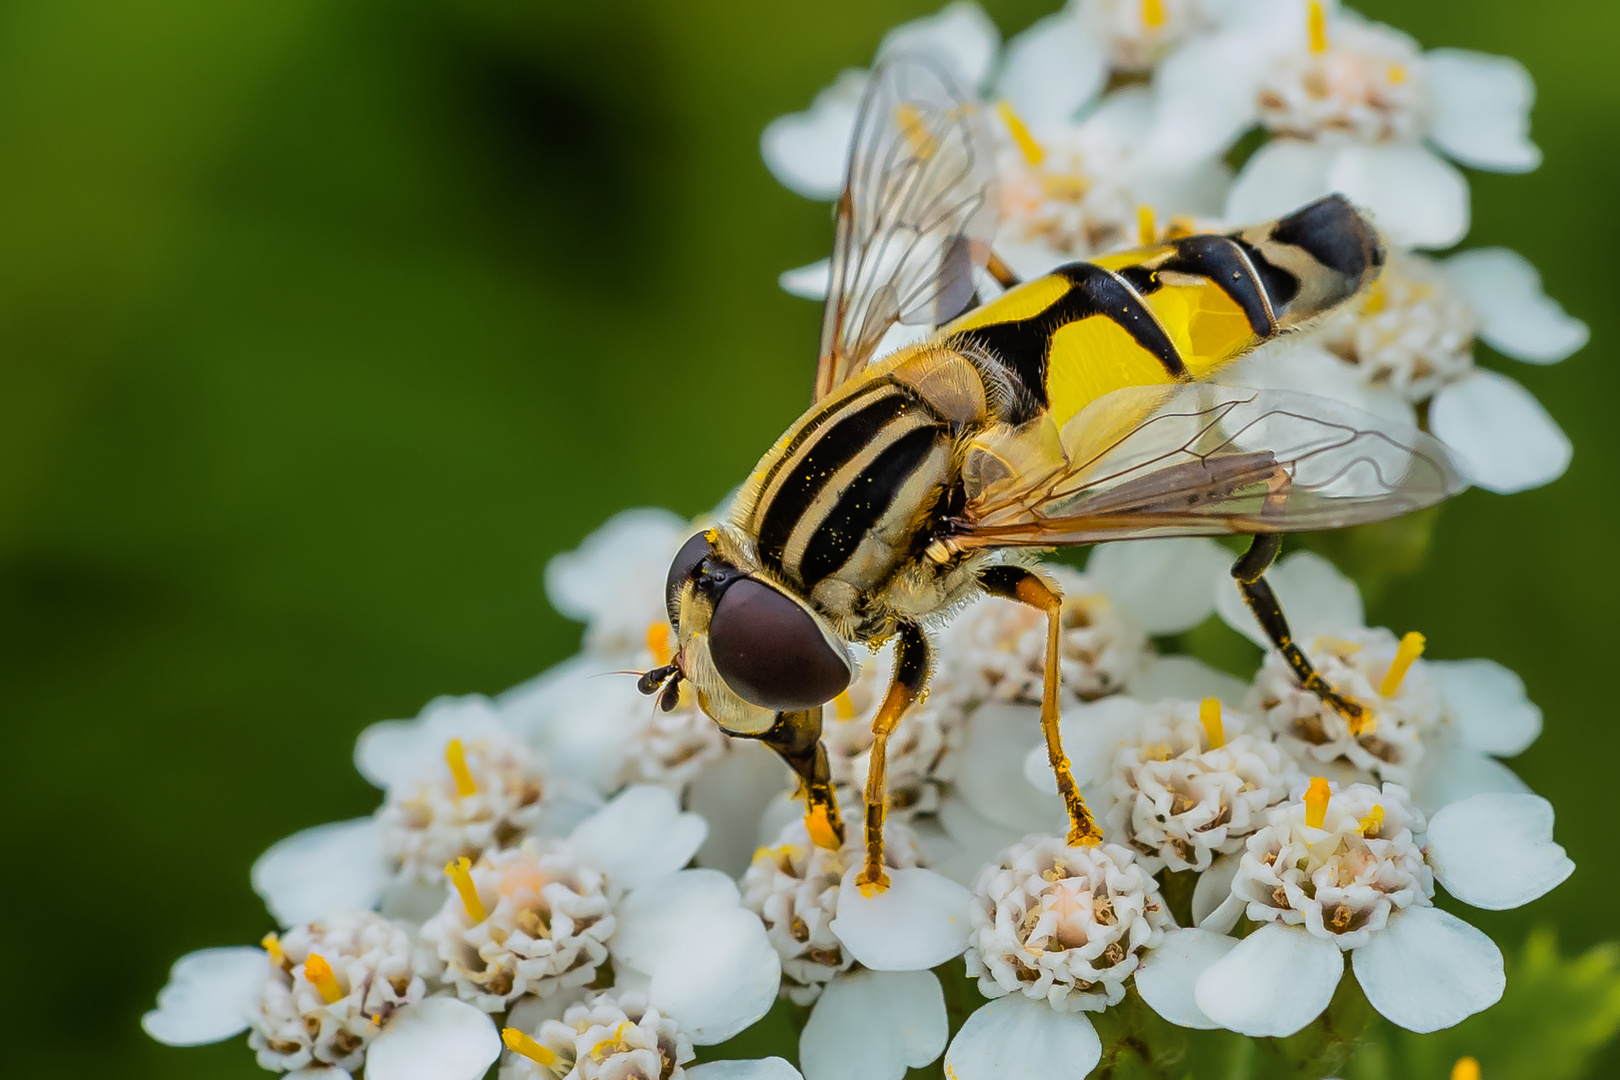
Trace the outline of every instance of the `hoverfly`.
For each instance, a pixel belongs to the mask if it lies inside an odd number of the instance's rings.
[[[1235,358],[1328,312],[1377,277],[1385,256],[1372,226],[1341,196],[1329,196],[1279,220],[1224,235],[1189,235],[1018,282],[989,248],[997,220],[993,146],[983,113],[928,61],[895,55],[875,70],[860,108],[837,223],[813,404],[762,457],[722,523],[687,540],[668,571],[666,599],[678,646],[672,662],[643,675],[640,688],[671,706],[683,678],[723,731],[770,745],[800,776],[811,837],[837,848],[845,837],[820,738],[822,708],[852,681],[851,645],[896,642],[893,678],[876,716],[865,804],[864,886],[885,887],[882,852],[886,738],[925,690],[931,666],[928,630],[979,593],[1032,605],[1049,617],[1040,725],[1076,845],[1097,842],[1101,835],[1073,779],[1058,733],[1059,591],[1009,551],[1161,536],[1246,535],[1254,539],[1232,571],[1244,599],[1301,683],[1358,726],[1366,711],[1327,685],[1295,642],[1265,575],[1286,532],[1328,529],[1390,518],[1440,501],[1465,486],[1439,442],[1418,431],[1309,394],[1218,386],[1206,380]],[[897,322],[940,327],[926,341],[877,357],[879,342]],[[1007,290],[981,305],[975,286],[983,272]]]

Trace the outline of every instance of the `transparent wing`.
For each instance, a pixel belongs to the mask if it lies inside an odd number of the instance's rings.
[[[816,393],[818,399],[862,369],[887,330],[896,323],[939,325],[963,311],[974,293],[973,270],[986,263],[997,218],[993,143],[982,107],[962,97],[949,76],[927,59],[893,53],[874,69],[857,118],[845,187],[838,204],[830,289],[824,315]]]
[[[1062,428],[1037,422],[1020,429],[988,433],[970,447],[963,465],[968,498],[955,542],[960,548],[1065,545],[1150,536],[1245,534],[1323,530],[1382,520],[1432,505],[1467,487],[1441,442],[1414,428],[1314,395],[1193,383],[1169,387],[1131,387],[1112,392],[1091,403]]]

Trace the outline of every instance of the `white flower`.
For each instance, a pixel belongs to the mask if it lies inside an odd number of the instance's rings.
[[[942,989],[931,970],[895,971],[859,970],[843,975],[829,984],[815,1006],[800,1036],[799,1055],[805,1080],[901,1080],[908,1068],[923,1068],[938,1058],[950,1034]]]
[[[1205,708],[1194,702],[1164,702],[1146,707],[1129,742],[1117,753],[1109,780],[1107,833],[1136,853],[1137,860],[1150,874],[1160,869],[1206,871],[1217,855],[1235,853],[1243,848],[1244,838],[1261,826],[1266,808],[1286,799],[1299,778],[1298,766],[1265,734],[1251,733],[1243,714],[1222,710],[1217,700]]]
[[[1017,992],[1065,1012],[1080,1010],[1098,1011],[1123,999],[1126,981],[1138,966],[1142,953],[1156,945],[1170,919],[1149,870],[1136,863],[1130,851],[1114,843],[1072,848],[1056,837],[1041,837],[1015,845],[982,871],[974,889],[973,932],[967,957],[968,975],[977,978],[981,993],[993,998]]]
[[[505,1036],[508,1048],[500,1072],[500,1080],[680,1080],[688,1074],[683,1066],[695,1057],[691,1038],[647,1000],[645,994],[607,992],[569,1008],[560,1020],[547,1019],[532,1033],[509,1028]]]
[[[421,928],[422,941],[434,950],[442,966],[437,978],[452,985],[460,997],[489,1012],[501,1012],[523,995],[548,996],[560,989],[590,985],[608,954],[607,942],[616,927],[611,886],[602,873],[583,863],[566,842],[531,837],[512,850],[485,853],[476,864],[457,870],[456,886],[438,914]],[[460,890],[471,889],[471,899]]]
[[[1509,670],[1490,660],[1443,661],[1420,658],[1421,638],[1405,638],[1400,645],[1388,630],[1366,630],[1357,586],[1325,559],[1311,552],[1297,552],[1279,561],[1267,576],[1303,649],[1329,682],[1370,708],[1371,724],[1352,734],[1345,718],[1299,687],[1277,654],[1269,650],[1245,706],[1261,717],[1299,759],[1349,780],[1390,780],[1410,786],[1419,805],[1430,811],[1482,791],[1523,791],[1525,785],[1495,758],[1519,754],[1535,740],[1541,729],[1541,712],[1526,699],[1523,683]],[[1217,594],[1220,617],[1264,648],[1270,644],[1228,579]],[[1393,672],[1397,655],[1401,655],[1402,669]]]
[[[1551,482],[1567,468],[1571,453],[1568,438],[1522,386],[1501,374],[1475,367],[1473,349],[1476,337],[1509,357],[1539,364],[1558,362],[1586,344],[1588,329],[1542,292],[1539,275],[1525,259],[1505,248],[1469,249],[1443,260],[1393,251],[1379,280],[1350,305],[1329,317],[1316,332],[1265,347],[1223,374],[1223,381],[1244,385],[1303,390],[1340,399],[1365,410],[1410,423],[1417,421],[1413,405],[1429,401],[1428,426],[1458,454],[1471,481],[1494,492],[1507,493]]]
[[[350,1073],[364,1065],[367,1076],[388,1080],[476,1080],[495,1059],[500,1045],[492,1023],[482,1012],[452,998],[424,997],[424,981],[413,965],[411,940],[404,927],[372,913],[340,915],[265,939],[265,948],[219,948],[189,954],[174,964],[169,983],[159,994],[157,1009],[143,1016],[143,1026],[152,1037],[174,1046],[216,1042],[248,1029],[261,1066],[319,1076],[325,1064]]]
[[[1157,116],[1152,144],[1158,152],[1203,158],[1223,151],[1245,130],[1258,122],[1282,136],[1261,147],[1244,165],[1225,205],[1229,221],[1257,221],[1277,216],[1335,190],[1373,211],[1381,229],[1400,245],[1447,248],[1466,234],[1469,216],[1467,184],[1460,171],[1426,143],[1468,166],[1510,172],[1528,171],[1539,164],[1540,152],[1528,139],[1528,114],[1534,87],[1523,67],[1510,59],[1448,48],[1422,53],[1407,35],[1328,4],[1279,2],[1250,4],[1248,14],[1212,35],[1195,38],[1166,60],[1156,75]]]
[[[634,657],[645,649],[648,626],[669,620],[664,608],[665,582],[672,559],[697,526],[667,510],[648,507],[621,511],[584,539],[578,548],[554,556],[545,569],[547,595],[558,612],[586,624],[585,651],[601,655]]]
[[[1227,901],[1195,929],[1173,931],[1145,963],[1136,985],[1149,1005],[1174,1022],[1195,1027],[1222,1026],[1254,1037],[1291,1035],[1325,1010],[1344,971],[1343,952],[1350,952],[1353,972],[1372,1006],[1393,1023],[1420,1033],[1447,1027],[1495,1003],[1505,987],[1501,954],[1486,934],[1432,905],[1433,879],[1492,906],[1515,906],[1542,895],[1567,877],[1573,867],[1551,838],[1551,813],[1544,800],[1529,795],[1485,794],[1440,812],[1427,853],[1418,844],[1424,818],[1397,786],[1352,785],[1338,792],[1317,778],[1296,802],[1272,809],[1268,826],[1250,838]],[[1262,925],[1240,941],[1222,936],[1242,914]]]
[[[812,1004],[835,976],[850,969],[855,959],[832,930],[842,880],[849,868],[865,858],[864,838],[859,830],[851,829],[848,843],[836,852],[813,844],[801,819],[794,819],[782,831],[772,846],[759,848],[742,879],[743,903],[760,916],[773,947],[781,957],[784,980],[781,993],[799,1005]],[[907,829],[891,820],[885,830],[885,864],[893,870],[917,866],[916,842]]]

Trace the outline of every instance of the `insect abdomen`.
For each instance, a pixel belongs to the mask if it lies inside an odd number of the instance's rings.
[[[1384,255],[1371,226],[1344,198],[1332,195],[1280,220],[1226,235],[1191,235],[1156,246],[1062,267],[1046,277],[1019,286],[946,328],[947,339],[993,355],[1028,390],[1029,414],[1008,417],[1018,422],[1043,409],[1060,425],[1098,397],[1120,387],[1202,379],[1267,340],[1325,313],[1375,277]]]

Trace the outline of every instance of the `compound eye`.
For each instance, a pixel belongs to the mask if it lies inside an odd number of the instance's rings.
[[[749,577],[736,581],[723,593],[710,621],[709,634],[710,653],[716,670],[737,695],[757,706],[782,712],[810,709],[829,701],[848,686],[853,674],[845,656],[827,637],[809,612],[778,590]]]
[[[666,605],[672,624],[677,623],[679,618],[678,603],[680,590],[702,560],[712,554],[714,550],[708,539],[708,531],[704,530],[690,537],[682,546],[674,558],[666,578]]]

